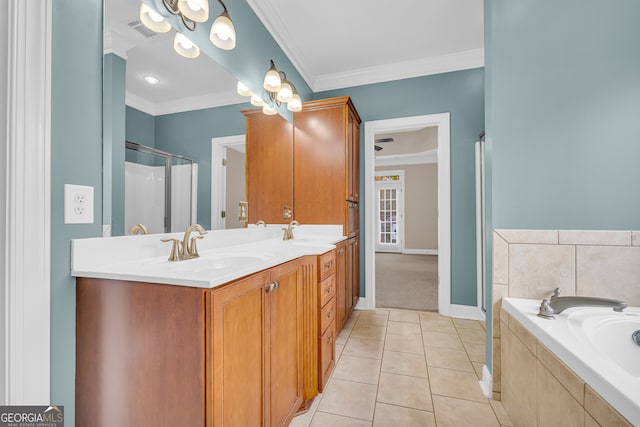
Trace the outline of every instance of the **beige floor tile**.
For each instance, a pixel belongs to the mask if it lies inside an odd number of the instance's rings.
[[[420,317],[418,311],[392,310],[391,310],[389,314],[389,321],[413,323],[420,324]]]
[[[405,353],[390,351],[385,351],[383,357],[381,369],[384,372],[406,375],[424,378],[428,378],[427,368],[424,356],[420,354]]]
[[[357,318],[351,317],[344,323],[342,330],[351,330],[355,325],[357,321]]]
[[[465,350],[462,343],[457,334],[452,334],[436,332],[423,331],[423,340],[425,345],[429,347],[436,347],[449,348],[461,350]]]
[[[502,402],[491,399],[490,398],[489,402],[501,426],[514,426],[510,419],[507,413],[502,404]]]
[[[485,330],[482,325],[480,321],[465,319],[453,318],[452,320],[454,324],[457,329],[465,329],[480,330],[484,331]]]
[[[486,342],[486,331],[481,329],[478,330],[474,329],[458,329],[458,334],[461,339],[464,343],[475,343],[482,344]]]
[[[474,369],[479,380],[482,380],[483,370],[484,363],[478,362],[472,362]]]
[[[340,359],[336,366],[332,376],[332,378],[371,384],[378,384],[378,380],[380,372],[381,360],[375,359],[344,355]]]
[[[338,335],[336,338],[336,344],[339,344],[344,345],[348,339],[351,333],[351,330],[345,330],[343,329]]]
[[[419,316],[421,320],[426,319],[440,318],[445,317],[440,315],[437,311],[419,311]]]
[[[373,426],[378,427],[436,427],[434,413],[430,412],[377,402],[375,412]]]
[[[312,420],[321,400],[322,394],[318,394],[314,400],[310,408],[306,413],[295,416],[289,426],[290,427],[308,427]]]
[[[465,351],[452,349],[433,347],[425,347],[427,363],[430,366],[450,369],[469,372],[474,372],[473,367]]]
[[[433,396],[436,420],[438,427],[459,427],[463,426],[484,427],[499,427],[500,425],[490,405],[486,403],[481,403],[435,395]]]
[[[380,381],[378,389],[377,401],[380,402],[429,411],[433,410],[429,380],[421,378],[382,372],[380,376]]]
[[[389,321],[387,324],[387,333],[397,335],[422,337],[422,332],[419,324],[417,323],[398,322],[394,321]]]
[[[357,321],[357,325],[361,325],[365,324],[370,325],[385,326],[388,320],[388,314],[378,314],[374,312],[362,312]]]
[[[376,359],[382,359],[384,344],[384,340],[374,340],[363,338],[351,337],[347,342],[343,350],[343,354],[352,356],[365,357]]]
[[[485,398],[480,388],[476,374],[473,372],[465,372],[447,369],[429,367],[429,376],[432,392],[434,394],[486,403],[488,398]]]
[[[428,331],[454,334],[458,332],[449,318],[440,316],[441,317],[429,319],[421,318],[421,327],[423,331]]]
[[[483,343],[462,343],[471,361],[474,362],[485,363],[486,357],[486,345]]]
[[[324,412],[372,421],[375,405],[377,386],[375,385],[335,379],[331,379],[327,387],[323,393],[322,399],[318,407],[318,411]]]
[[[342,416],[323,412],[316,412],[310,425],[310,427],[371,427],[372,423],[368,421],[352,418]]]
[[[341,355],[344,349],[345,344],[337,344],[336,342],[335,349],[336,359],[338,359]]]
[[[382,326],[373,325],[367,324],[362,324],[358,322],[354,327],[351,332],[350,336],[355,337],[368,339],[383,340],[385,339],[386,331],[386,327]]]
[[[384,350],[387,351],[394,351],[419,354],[424,354],[424,350],[422,340],[420,337],[405,336],[399,335],[388,334],[386,338]]]

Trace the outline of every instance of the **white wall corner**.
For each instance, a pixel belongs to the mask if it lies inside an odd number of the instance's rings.
[[[455,304],[451,304],[450,309],[450,316],[457,318],[482,321],[485,321],[485,317],[481,310],[476,306],[459,305]]]
[[[488,365],[483,365],[482,374],[482,379],[479,383],[481,389],[485,397],[491,399],[493,394],[492,393],[493,388],[492,383],[492,375],[487,366]]]

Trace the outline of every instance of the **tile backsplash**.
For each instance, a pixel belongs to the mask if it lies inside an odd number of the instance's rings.
[[[560,288],[562,295],[585,295],[625,300],[630,306],[640,306],[640,231],[522,230],[500,230],[493,231],[493,350],[494,399],[500,397],[500,369],[500,313],[502,297],[539,299],[548,298],[556,287]]]

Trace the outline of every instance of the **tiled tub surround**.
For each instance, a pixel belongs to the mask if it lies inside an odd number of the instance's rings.
[[[539,302],[535,300],[506,298],[502,303],[501,330],[503,355],[502,362],[502,403],[516,426],[548,426],[553,425],[574,426],[623,426],[640,425],[640,378],[635,375],[636,366],[635,359],[640,356],[640,349],[632,343],[630,327],[636,328],[640,321],[640,308],[630,307],[623,313],[617,313],[609,308],[597,307],[583,307],[566,310],[553,321],[537,317]],[[626,332],[621,336],[610,329],[605,337],[592,333],[599,328],[589,323],[595,319],[598,324],[620,327]],[[614,336],[618,342],[616,355],[607,354],[609,350],[614,350],[614,346],[599,341]],[[622,365],[614,358],[627,351],[628,356]],[[624,321],[632,321],[628,326]]]
[[[525,298],[539,300],[549,297],[556,287],[561,288],[562,295],[585,295],[626,300],[629,305],[640,306],[640,231],[586,231],[558,230],[493,230],[493,277],[492,281],[493,313],[492,326],[493,354],[492,367],[494,399],[501,399],[501,336],[500,325],[501,301],[503,297]]]

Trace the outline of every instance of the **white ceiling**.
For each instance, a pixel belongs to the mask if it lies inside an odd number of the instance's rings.
[[[483,2],[479,0],[398,0],[391,2],[376,0],[326,0],[320,3],[296,0],[246,0],[285,52],[314,91],[319,91],[479,67],[483,66]],[[131,29],[127,23],[138,19],[140,0],[105,0],[105,44],[105,50],[127,55],[127,103],[153,115],[243,102],[243,98],[235,95],[235,78],[202,53],[196,60],[184,59],[172,50],[173,32],[148,38]],[[146,74],[153,74],[161,80],[160,85],[150,86],[141,79]],[[232,17],[234,0],[228,0],[226,4]]]

